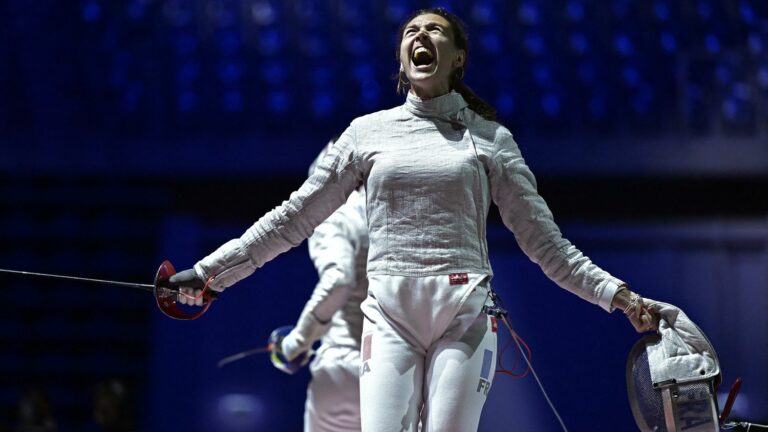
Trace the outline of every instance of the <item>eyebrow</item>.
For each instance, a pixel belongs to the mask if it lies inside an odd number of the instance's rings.
[[[422,25],[428,28],[433,27],[439,27],[445,30],[448,26],[436,21],[427,21],[428,22],[418,24],[414,23],[409,24],[404,28],[407,29],[417,28]]]

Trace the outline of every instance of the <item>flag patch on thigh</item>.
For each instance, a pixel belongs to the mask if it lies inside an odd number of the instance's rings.
[[[486,396],[490,388],[491,384],[489,377],[490,377],[491,368],[493,357],[493,353],[491,350],[485,349],[483,355],[483,360],[480,373],[480,377],[477,388],[476,392],[481,392]]]
[[[360,375],[361,377],[368,372],[372,371],[371,370],[369,363],[371,356],[372,334],[370,333],[363,336],[362,345],[362,362],[360,366]]]
[[[371,355],[372,334],[368,334],[364,336],[363,340],[362,355],[362,359],[364,362],[370,359]]]

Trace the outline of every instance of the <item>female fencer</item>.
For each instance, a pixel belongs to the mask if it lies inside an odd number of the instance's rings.
[[[398,34],[399,89],[408,90],[404,105],[354,119],[313,173],[289,199],[258,220],[241,237],[229,241],[169,282],[188,291],[210,280],[210,288],[221,291],[249,275],[274,257],[303,241],[360,186],[364,186],[370,246],[367,266],[369,293],[361,307],[364,314],[360,374],[362,431],[419,431],[458,431],[476,431],[495,367],[496,335],[492,319],[482,311],[489,300],[491,271],[486,240],[486,220],[491,199],[498,206],[502,218],[523,250],[556,284],[607,311],[622,308],[638,332],[654,328],[656,320],[641,297],[629,290],[624,282],[601,269],[562,236],[510,131],[494,120],[494,110],[463,84],[468,52],[467,37],[460,19],[442,8],[417,11],[404,22]]]

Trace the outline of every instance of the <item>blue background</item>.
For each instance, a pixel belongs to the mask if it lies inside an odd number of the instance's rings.
[[[242,231],[301,184],[309,164],[328,139],[357,116],[403,103],[395,91],[395,32],[402,19],[413,9],[434,4],[420,1],[120,0],[33,1],[5,0],[0,11],[0,267],[150,283],[161,260],[169,259],[181,270]],[[513,132],[566,237],[602,266],[645,296],[677,304],[703,329],[719,353],[726,392],[737,375],[745,380],[732,416],[768,423],[768,171],[768,4],[760,0],[636,1],[623,0],[509,1],[434,2],[450,8],[466,21],[471,39],[466,82],[499,111],[499,120]],[[0,316],[0,432],[22,423],[19,403],[29,389],[43,389],[61,431],[100,430],[92,416],[93,387],[110,378],[126,383],[139,431],[215,431],[300,430],[308,371],[290,377],[275,370],[263,354],[217,369],[219,358],[264,344],[272,328],[294,322],[317,279],[304,244],[278,258],[224,294],[198,322],[177,322],[162,316],[146,293],[113,287],[0,275],[0,289],[6,304]],[[553,285],[520,251],[493,208],[489,223],[490,256],[496,275],[492,282],[509,309],[511,321],[533,350],[533,364],[570,431],[635,430],[624,385],[626,357],[638,336],[620,313],[608,314]],[[499,375],[489,395],[479,430],[559,430],[533,378],[515,379]],[[508,349],[505,364],[513,363],[514,348]]]

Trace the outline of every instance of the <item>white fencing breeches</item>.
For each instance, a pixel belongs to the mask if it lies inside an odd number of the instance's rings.
[[[464,432],[477,430],[481,412],[493,379],[496,365],[496,323],[481,310],[487,299],[487,282],[481,281],[480,285],[469,290],[457,304],[434,302],[429,305],[424,297],[418,301],[409,298],[396,304],[404,306],[402,310],[392,311],[392,302],[382,302],[370,295],[361,306],[366,319],[364,320],[360,371],[362,431],[367,432],[419,431],[428,432]],[[396,278],[385,284],[412,284],[416,281],[429,286],[394,287],[402,292],[432,292],[435,299],[445,298],[446,289],[456,290],[460,288],[437,282],[435,278]],[[373,286],[378,278],[370,278]]]
[[[321,347],[317,356],[310,366],[312,377],[307,392],[307,397],[305,405],[304,432],[358,432],[362,429],[360,425],[359,394],[359,379],[360,351],[349,347]]]

